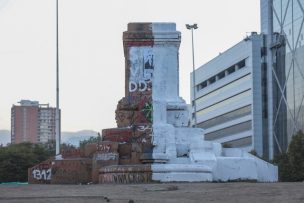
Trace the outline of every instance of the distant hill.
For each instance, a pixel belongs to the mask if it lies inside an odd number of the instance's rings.
[[[97,136],[97,132],[90,130],[81,130],[83,131],[71,132],[62,132],[61,139],[62,139],[62,143],[70,144],[75,146],[79,146],[79,142],[83,140],[89,139],[91,137],[95,137]]]
[[[81,130],[83,131],[71,132],[62,132],[61,139],[62,139],[62,143],[70,144],[75,146],[79,146],[79,141],[86,140],[84,139],[88,139],[92,136],[95,137],[97,136],[97,132],[90,130]],[[0,130],[0,146],[1,144],[5,146],[8,144],[6,143],[10,143],[11,139],[10,131],[8,130]]]
[[[10,131],[8,130],[0,130],[0,145],[6,146],[7,144],[11,142],[11,138]]]

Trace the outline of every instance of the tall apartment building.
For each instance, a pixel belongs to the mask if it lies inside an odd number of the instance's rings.
[[[269,150],[271,159],[277,153],[285,152],[288,148],[288,144],[295,133],[300,130],[304,130],[304,42],[304,31],[303,27],[304,21],[304,0],[260,0],[261,10],[261,32],[267,35],[267,66],[268,70],[267,75],[268,82],[267,85],[269,89],[268,94],[268,110],[269,114],[268,121],[271,125],[269,125],[269,148],[274,150]]]
[[[191,95],[192,104],[196,103],[196,113],[197,127],[205,128],[205,139],[215,141],[229,146],[242,148],[247,151],[255,150],[260,156],[264,156],[265,151],[268,146],[264,136],[267,131],[267,115],[265,111],[265,104],[266,91],[265,84],[266,80],[262,76],[265,71],[264,63],[266,60],[265,55],[264,36],[253,33],[248,37],[229,49],[219,55],[204,65],[195,70],[195,86],[192,90]],[[193,97],[193,92],[195,88],[197,98]],[[191,85],[192,81],[193,74],[191,75]]]
[[[21,100],[19,105],[13,105],[11,109],[11,143],[15,144],[23,142],[40,143],[45,143],[51,140],[55,140],[55,119],[56,109],[49,106],[49,104],[41,104],[37,101]]]

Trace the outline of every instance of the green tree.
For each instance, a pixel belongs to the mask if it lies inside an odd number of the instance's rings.
[[[274,161],[273,161],[278,167],[278,172],[279,180],[284,182],[293,181],[292,174],[292,169],[290,167],[289,159],[287,153],[283,153],[275,157]]]
[[[274,161],[278,165],[279,171],[279,177],[280,181],[303,181],[304,179],[304,135],[302,131],[300,131],[294,135],[289,145],[288,152],[280,155],[275,158]]]
[[[17,181],[22,182],[27,182],[27,169],[45,160],[54,155],[53,149],[45,147],[45,145],[41,144],[22,143],[20,144],[13,144],[6,147],[0,148],[0,182],[13,182]]]
[[[303,181],[304,179],[304,135],[302,131],[300,131],[295,135],[294,135],[289,145],[289,149],[287,155],[289,159],[290,168],[292,169],[292,175],[293,181]]]
[[[99,132],[97,137],[95,137],[91,136],[90,138],[79,142],[79,146],[80,148],[84,148],[86,144],[93,143],[100,143],[101,141],[101,137]]]
[[[77,149],[77,147],[73,145],[64,143],[62,143],[60,148],[62,152],[63,151],[67,151],[75,149]]]

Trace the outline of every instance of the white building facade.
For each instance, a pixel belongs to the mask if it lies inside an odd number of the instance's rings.
[[[267,93],[265,72],[267,67],[265,65],[266,59],[264,43],[265,44],[264,36],[253,32],[251,35],[234,46],[200,67],[195,72],[195,89],[192,82],[193,76],[191,73],[191,98],[192,104],[196,104],[196,126],[205,129],[205,140],[211,140],[222,144],[227,147],[234,147],[241,148],[247,151],[256,151],[259,156],[268,156],[268,140],[267,133],[268,129],[267,122]],[[196,99],[193,98],[193,90],[196,89]]]

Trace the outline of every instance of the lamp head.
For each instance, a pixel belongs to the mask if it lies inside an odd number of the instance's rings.
[[[190,30],[191,29],[197,29],[198,28],[197,24],[189,25],[191,24],[186,24],[186,28]]]

